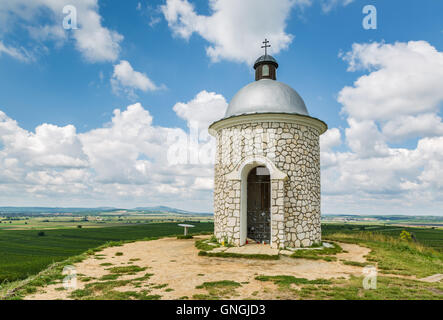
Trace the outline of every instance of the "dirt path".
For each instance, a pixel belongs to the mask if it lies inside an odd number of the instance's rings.
[[[164,299],[177,299],[184,296],[191,298],[196,294],[207,294],[206,289],[195,289],[204,282],[227,280],[243,283],[241,287],[235,290],[239,294],[231,298],[240,299],[246,298],[265,299],[275,298],[275,294],[269,294],[277,288],[272,282],[255,281],[256,275],[288,275],[311,280],[322,278],[327,279],[362,275],[362,268],[343,264],[339,260],[343,259],[352,261],[365,262],[364,256],[369,253],[369,249],[352,244],[341,244],[347,252],[339,255],[337,262],[329,262],[318,260],[295,259],[283,256],[278,260],[262,260],[230,258],[202,257],[198,256],[198,251],[194,246],[194,240],[178,240],[174,238],[165,238],[160,240],[150,241],[143,241],[126,244],[124,246],[108,248],[98,253],[100,258],[92,257],[75,265],[77,273],[85,277],[92,277],[97,279],[109,273],[108,266],[100,266],[104,263],[112,263],[112,266],[126,266],[135,265],[149,268],[145,271],[132,275],[125,275],[119,278],[123,280],[137,278],[148,272],[154,274],[151,278],[145,281],[150,283],[150,294],[159,294]],[[26,299],[68,299],[69,291],[60,291],[61,284],[47,286]],[[143,290],[130,285],[115,289],[121,291],[138,291]],[[77,280],[78,289],[82,289],[86,283]],[[161,285],[167,283],[167,287],[155,289],[152,285]],[[124,254],[120,256],[116,255],[117,251]]]

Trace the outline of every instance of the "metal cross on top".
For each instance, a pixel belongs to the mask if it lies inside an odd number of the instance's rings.
[[[263,41],[264,44],[265,45],[260,47],[265,49],[265,55],[267,55],[267,48],[271,47],[271,45],[268,45],[269,41],[265,38],[265,41]]]

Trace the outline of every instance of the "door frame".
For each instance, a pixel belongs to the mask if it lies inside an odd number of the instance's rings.
[[[271,199],[270,214],[271,220],[270,233],[271,231],[270,242],[270,246],[273,247],[274,242],[273,229],[273,225],[275,225],[276,221],[273,211],[274,206],[272,204],[273,199],[272,195],[273,189],[273,181],[283,181],[288,178],[287,174],[277,168],[272,160],[264,156],[254,155],[246,158],[241,161],[235,166],[234,170],[225,176],[227,180],[233,180],[240,181],[240,226],[239,231],[240,247],[246,243],[247,231],[247,177],[251,169],[252,169],[258,166],[264,166],[269,170],[271,183],[270,185]],[[280,190],[274,190],[277,192]],[[281,217],[281,214],[277,215]]]

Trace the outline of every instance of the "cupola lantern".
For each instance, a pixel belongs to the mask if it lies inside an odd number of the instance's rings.
[[[267,48],[272,46],[267,44],[270,42],[266,39],[265,39],[263,48],[265,49],[265,54],[260,57],[256,60],[254,64],[255,74],[255,80],[257,81],[263,79],[269,79],[276,80],[276,69],[278,68],[278,64],[276,60],[271,56],[267,54]]]

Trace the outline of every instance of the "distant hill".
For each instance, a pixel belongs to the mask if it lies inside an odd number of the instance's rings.
[[[179,209],[165,206],[156,206],[152,207],[137,207],[131,210],[136,211],[140,211],[154,213],[171,213],[187,215],[212,215],[212,213],[207,213],[193,212]]]
[[[322,214],[322,221],[350,222],[374,222],[388,224],[396,224],[419,225],[433,225],[438,226],[443,225],[443,216],[419,215],[356,215],[352,215],[326,214]]]
[[[168,214],[192,215],[201,216],[212,215],[212,213],[203,213],[193,212],[165,206],[143,207],[139,207],[132,209],[126,209],[110,207],[82,208],[78,208],[74,207],[70,208],[56,207],[9,207],[0,207],[0,215],[12,216],[17,215],[42,215],[46,214],[50,215],[57,214],[76,214],[80,215],[85,214],[93,215],[101,213],[120,211],[124,211],[127,213],[156,213],[161,214],[163,213]]]
[[[0,214],[31,214],[29,215],[36,214],[40,214],[71,213],[93,213],[100,212],[113,211],[120,210],[115,208],[109,207],[85,208],[76,208],[48,207],[0,207]]]
[[[440,220],[438,221],[443,220],[443,216],[423,215],[362,215],[342,214],[322,214],[322,217],[327,218],[342,218],[359,219],[359,220],[363,219],[388,220]]]

